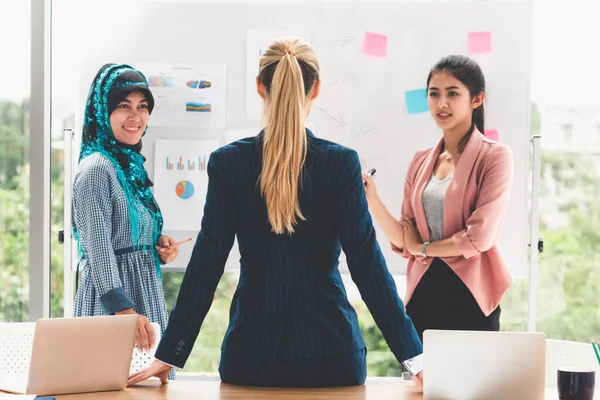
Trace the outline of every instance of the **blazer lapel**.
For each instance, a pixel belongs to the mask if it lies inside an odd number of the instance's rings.
[[[449,237],[454,233],[464,227],[463,214],[465,193],[468,182],[479,153],[479,151],[482,141],[482,135],[475,127],[455,168],[454,174],[450,182],[445,196],[444,205],[444,237]]]

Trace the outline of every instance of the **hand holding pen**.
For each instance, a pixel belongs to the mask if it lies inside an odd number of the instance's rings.
[[[179,245],[193,240],[191,238],[178,242],[177,242],[172,238],[166,235],[161,235],[158,240],[158,244],[157,248],[159,255],[161,259],[164,263],[168,263],[173,261],[177,258],[179,250]]]
[[[163,248],[168,249],[176,247],[184,243],[192,241],[194,239],[191,237],[176,243],[169,245]]]
[[[362,175],[363,181],[365,186],[365,190],[367,199],[368,200],[375,198],[377,196],[376,187],[373,178],[377,169],[373,168],[367,172],[363,172]]]

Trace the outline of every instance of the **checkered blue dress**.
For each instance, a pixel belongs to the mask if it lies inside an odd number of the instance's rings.
[[[140,249],[134,250],[126,196],[119,182],[113,162],[100,153],[94,153],[82,160],[79,164],[73,187],[73,206],[74,222],[78,232],[84,256],[79,260],[80,281],[76,295],[74,316],[95,316],[111,314],[130,305],[138,313],[161,325],[161,334],[166,328],[168,318],[162,283],[156,272],[156,260],[154,256],[153,229],[145,229],[144,246]],[[147,227],[153,225],[153,220],[148,212],[140,212],[140,223]]]

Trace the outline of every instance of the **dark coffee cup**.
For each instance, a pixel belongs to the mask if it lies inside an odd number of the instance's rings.
[[[584,367],[564,367],[562,368],[558,368],[557,377],[557,386],[559,398],[561,400],[593,400],[595,384],[595,372],[593,369]]]

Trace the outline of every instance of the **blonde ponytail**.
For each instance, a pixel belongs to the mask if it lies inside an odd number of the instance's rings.
[[[286,233],[292,234],[299,220],[305,220],[300,209],[298,197],[301,173],[306,159],[307,141],[305,126],[306,104],[306,96],[318,78],[319,69],[317,59],[313,49],[298,39],[280,39],[272,44],[260,59],[259,77],[267,92],[265,112],[265,124],[263,144],[263,162],[260,180],[260,191],[266,202],[269,221],[273,232],[280,234]]]

